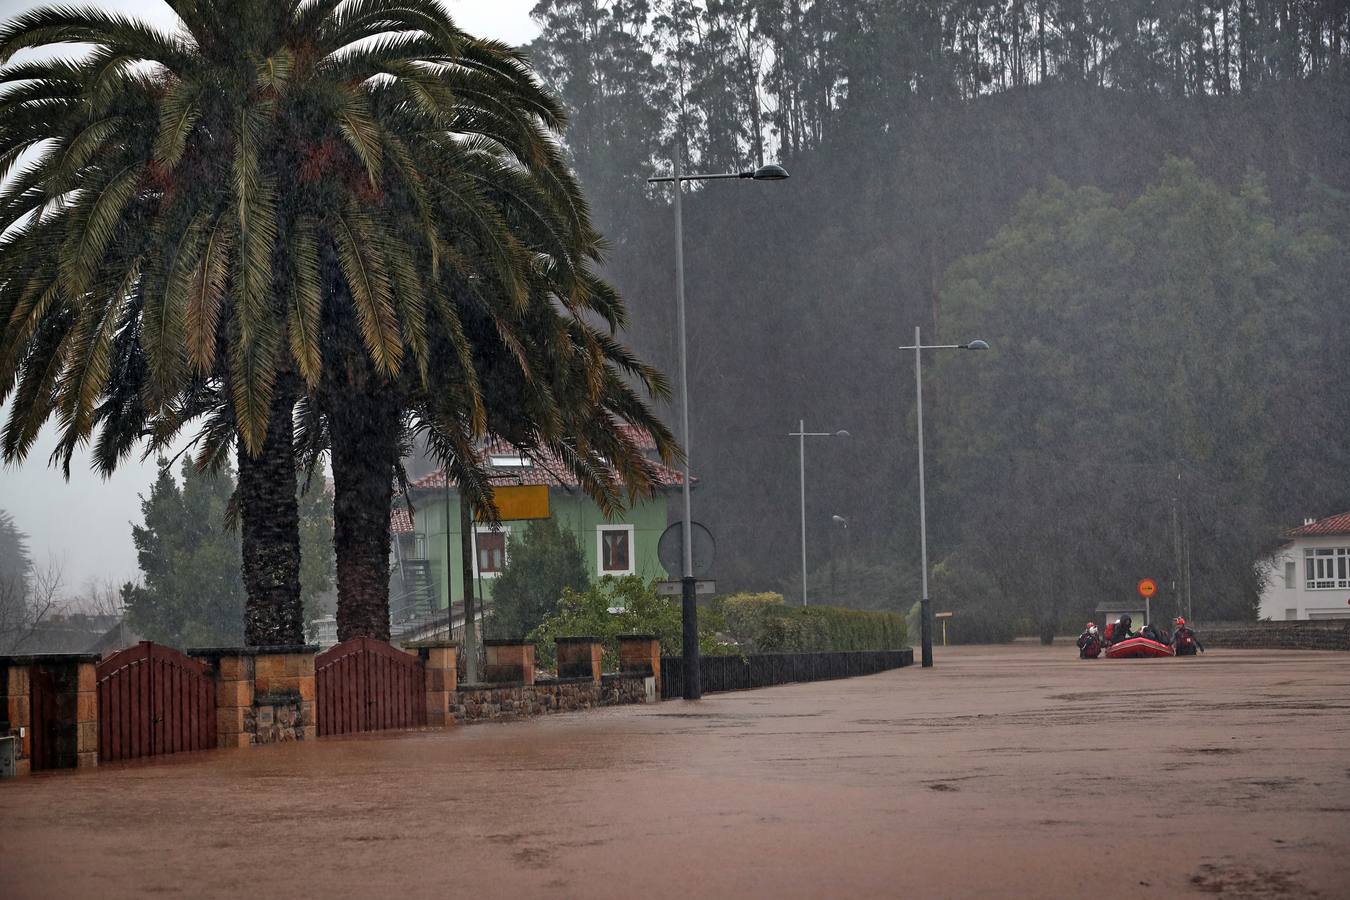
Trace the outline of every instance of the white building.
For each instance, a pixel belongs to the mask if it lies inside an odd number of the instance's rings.
[[[1317,520],[1305,520],[1303,525],[1289,532],[1290,542],[1279,548],[1268,561],[1265,585],[1261,595],[1259,616],[1264,620],[1293,620],[1350,619],[1350,512]]]

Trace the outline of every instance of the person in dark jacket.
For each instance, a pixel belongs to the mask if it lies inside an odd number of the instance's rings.
[[[1118,643],[1140,635],[1131,631],[1132,623],[1132,618],[1128,615],[1122,615],[1114,625],[1113,632],[1111,638],[1112,643]]]
[[[1175,628],[1173,639],[1176,655],[1196,655],[1197,651],[1204,652],[1204,648],[1192,629],[1186,623],[1185,618],[1177,617],[1174,621]]]
[[[1157,628],[1151,624],[1146,624],[1141,630],[1141,636],[1161,644],[1167,645],[1171,645],[1171,637],[1166,630]]]

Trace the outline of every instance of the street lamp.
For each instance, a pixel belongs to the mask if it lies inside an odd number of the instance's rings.
[[[839,567],[839,558],[837,553],[832,553],[833,558],[831,568],[831,592],[833,596],[833,602],[837,605],[841,605],[841,599],[837,587],[837,571]],[[851,558],[851,540],[848,536],[849,523],[846,517],[835,514],[831,516],[832,522],[843,527],[846,540],[846,558]],[[831,545],[833,551],[834,543],[832,538]]]
[[[814,436],[831,437],[849,437],[850,433],[845,430],[839,430],[835,432],[805,432],[804,420],[799,420],[799,431],[787,435],[798,437],[800,448],[800,488],[802,585],[802,605],[806,606],[808,601],[807,594],[807,552],[806,529],[805,479],[805,465],[804,461],[805,443],[805,438]]]
[[[932,626],[931,607],[928,589],[928,559],[927,552],[923,435],[921,351],[949,349],[964,350],[986,350],[990,347],[984,340],[974,340],[964,344],[940,345],[922,345],[920,328],[915,326],[915,345],[899,347],[903,350],[915,350],[916,401],[919,473],[919,504],[921,531],[921,562],[922,584],[921,609],[921,653],[922,667],[933,666],[932,651]]]
[[[682,171],[680,146],[677,140],[673,158],[673,175],[649,178],[648,183],[675,182],[674,201],[676,248],[676,283],[681,432],[684,448],[682,479],[683,520],[682,525],[682,627],[685,699],[699,699],[702,694],[698,639],[696,593],[692,554],[693,544],[690,487],[690,442],[682,219],[682,196],[683,182],[734,178],[762,181],[780,181],[789,177],[786,170],[776,165],[766,165],[736,173],[684,175]]]

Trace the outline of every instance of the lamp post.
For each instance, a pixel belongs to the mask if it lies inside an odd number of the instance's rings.
[[[842,525],[844,531],[846,542],[846,557],[851,557],[851,540],[848,536],[849,523],[846,517],[835,514],[830,517],[833,523]],[[839,566],[839,559],[837,553],[835,553],[833,563],[831,567],[833,602],[837,605],[841,603],[837,588],[837,570]]]
[[[932,626],[931,607],[928,589],[928,557],[927,553],[922,398],[921,350],[986,350],[990,347],[984,340],[974,340],[965,344],[939,345],[922,345],[920,327],[915,326],[915,345],[901,346],[901,350],[914,350],[915,365],[916,399],[919,475],[919,505],[921,532],[921,566],[922,584],[921,607],[921,653],[922,667],[933,666],[932,649]]]
[[[750,179],[760,181],[779,181],[789,177],[788,172],[779,165],[765,165],[753,170],[721,174],[683,174],[678,141],[673,154],[673,175],[649,178],[648,183],[674,183],[674,194],[676,287],[681,434],[684,447],[682,478],[683,519],[682,526],[682,627],[685,699],[699,699],[701,695],[701,676],[698,643],[696,583],[693,573],[692,548],[693,544],[690,487],[690,442],[682,218],[682,198],[683,182],[728,179]]]
[[[851,434],[845,430],[840,430],[833,432],[805,432],[804,420],[799,420],[799,431],[791,433],[787,436],[799,438],[800,484],[801,546],[802,578],[802,605],[806,606],[808,602],[807,571],[806,505],[805,500],[805,438],[814,436],[827,437],[847,437]]]

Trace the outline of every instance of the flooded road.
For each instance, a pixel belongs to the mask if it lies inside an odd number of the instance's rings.
[[[1073,646],[938,649],[937,665],[857,678],[582,713],[528,721],[199,754],[0,783],[0,896],[6,898],[183,896],[399,897],[502,896],[605,897],[672,896],[1167,897],[1189,894],[1249,898],[1348,895],[1350,881],[1350,654],[1218,650],[1194,660],[1078,662]]]

